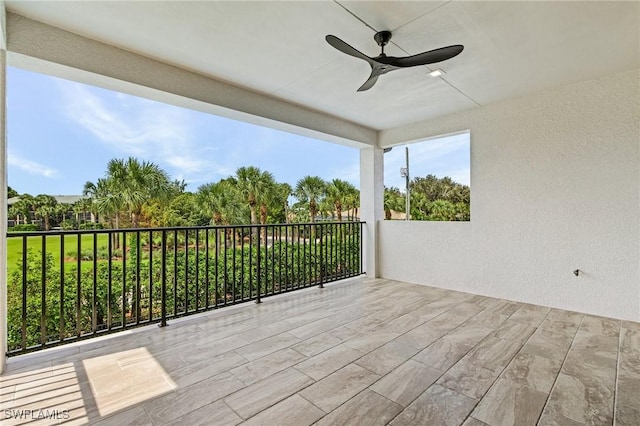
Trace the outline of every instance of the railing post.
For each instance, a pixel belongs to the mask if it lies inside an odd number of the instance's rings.
[[[363,244],[363,228],[364,222],[360,222],[359,225],[359,242],[360,252],[359,273],[364,275],[365,271],[363,269],[363,253],[364,249]]]
[[[158,327],[165,327],[168,325],[166,321],[166,232],[164,229],[162,232],[162,248],[161,271],[161,321]],[[174,241],[174,245],[177,243]]]
[[[23,236],[22,239],[22,320],[21,331],[22,333],[21,348],[23,351],[27,349],[27,281],[27,236]]]
[[[134,303],[132,307],[132,315],[135,314],[135,319],[136,325],[140,323],[141,306],[140,302],[141,292],[141,284],[140,280],[141,274],[141,253],[142,249],[141,240],[141,235],[140,231],[136,231],[135,236],[135,246],[131,244],[131,250],[135,249],[135,288],[133,290],[135,295],[134,298]],[[152,245],[151,233],[149,233],[149,242],[148,242],[150,253]],[[148,265],[152,265],[151,260]]]
[[[325,271],[325,264],[323,254],[323,237],[325,232],[324,227],[321,223],[320,228],[320,252],[319,256],[320,260],[320,279],[319,288],[324,288],[323,283]]]
[[[41,304],[40,327],[40,343],[43,348],[46,344],[47,340],[46,327],[47,322],[46,299],[46,283],[47,275],[46,250],[46,235],[43,233],[41,243]]]
[[[65,253],[64,246],[64,242],[65,236],[60,234],[60,275],[59,277],[60,281],[60,293],[59,295],[60,299],[59,316],[60,314],[59,327],[59,340],[62,341],[64,340],[64,327],[65,323],[64,318],[65,313],[64,308],[64,287],[65,281],[64,254]]]
[[[261,260],[260,251],[261,231],[259,227],[257,227],[257,250],[256,273],[256,277],[257,287],[256,291],[257,293],[256,304],[262,303],[261,300],[260,288],[261,288]]]
[[[80,337],[82,332],[81,327],[81,286],[82,274],[81,253],[82,239],[80,233],[76,233],[77,237],[77,248],[76,263],[77,267],[76,274],[76,305],[75,303],[76,311],[75,313],[76,317],[76,336]],[[124,326],[124,308],[123,310],[123,328]],[[123,269],[123,275],[124,273],[124,267]]]
[[[93,232],[93,247],[92,260],[93,274],[92,297],[92,332],[94,335],[97,331],[97,310],[98,306],[97,297],[97,282],[98,278],[97,273],[97,233]],[[61,252],[61,256],[65,255]],[[61,238],[65,238],[62,235]]]

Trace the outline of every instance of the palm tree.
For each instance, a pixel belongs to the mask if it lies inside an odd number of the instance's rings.
[[[92,212],[92,200],[89,196],[78,200],[72,205],[72,209],[75,215],[77,225],[78,224],[79,226],[81,222],[86,223],[86,212]],[[87,189],[87,185],[92,183],[91,182],[87,182],[83,191]],[[80,214],[82,214],[82,222],[80,219]],[[88,195],[87,193],[83,195]]]
[[[54,209],[54,214],[52,215],[60,226],[67,220],[67,217],[71,207],[69,204],[57,203]]]
[[[10,219],[14,218],[15,220],[15,225],[19,225],[19,220],[22,214],[23,213],[19,210],[21,209],[16,208],[15,204],[8,208],[8,218]]]
[[[108,219],[109,224],[112,229],[119,229],[119,211],[122,207],[122,200],[119,193],[113,187],[113,183],[109,179],[103,178],[99,178],[95,184],[89,181],[86,182],[83,189],[83,195],[87,195],[92,214],[100,213],[105,215]]]
[[[266,224],[267,222],[269,210],[274,207],[280,208],[282,205],[280,199],[281,191],[274,179],[272,174],[266,171],[267,175],[263,177],[264,181],[262,190],[260,194],[258,194],[258,198],[260,206],[260,224]]]
[[[340,179],[333,179],[327,187],[327,198],[335,210],[338,221],[342,221],[342,214],[343,208],[347,205],[349,197],[358,191],[355,186],[348,182]]]
[[[283,207],[284,219],[285,223],[289,223],[289,204],[288,200],[290,195],[292,195],[293,190],[291,186],[287,183],[277,183],[274,191],[277,195],[275,197],[277,202],[279,202]]]
[[[89,211],[91,214],[92,220],[97,217],[98,212],[97,209],[97,186],[93,182],[87,181],[84,185],[82,194],[88,198],[85,198]],[[101,180],[99,178],[98,182]]]
[[[210,217],[213,225],[222,225],[241,224],[246,222],[246,206],[243,206],[244,200],[237,187],[237,182],[232,178],[228,178],[215,183],[211,183],[200,186],[197,191],[196,196],[197,203],[203,213]],[[227,228],[226,235],[227,241],[232,237],[231,233],[232,229]],[[216,229],[216,241],[220,242],[220,229]],[[216,244],[216,253],[220,253],[221,243]]]
[[[138,227],[140,214],[143,204],[154,198],[162,198],[169,192],[172,187],[167,173],[155,164],[144,161],[142,163],[130,156],[128,160],[112,159],[107,166],[107,179],[110,180],[114,191],[118,193],[122,200],[122,204],[126,207],[129,212],[134,229]]]
[[[199,187],[196,194],[197,203],[202,212],[211,218],[211,222],[215,225],[223,225],[240,224],[244,222],[243,218],[244,212],[242,208],[243,200],[236,186],[235,180],[231,179],[227,179],[214,183],[205,184]]]
[[[317,208],[318,212],[317,213],[324,217],[330,216],[332,220],[336,220],[336,214],[335,205],[332,201],[327,194],[318,204]]]
[[[390,188],[385,188],[384,193],[384,203],[385,219],[389,221],[392,217],[392,211],[398,211],[396,212],[404,211],[406,207],[405,199],[398,188],[394,187]]]
[[[83,203],[79,202],[85,200],[79,200],[72,205],[72,209],[73,213],[74,213],[76,226],[79,226],[81,222],[80,219],[80,215],[82,212],[82,222],[86,221],[85,220],[85,215],[86,209]]]
[[[256,207],[259,205],[274,182],[273,176],[270,172],[262,171],[258,167],[251,166],[249,167],[241,167],[236,170],[237,187],[249,206],[251,224],[258,224]]]
[[[360,193],[357,189],[355,192],[351,193],[346,197],[346,201],[345,205],[348,210],[348,220],[356,219],[358,216],[358,209],[360,202]]]
[[[114,187],[112,180],[104,178],[99,178],[96,184],[89,182],[85,183],[82,195],[89,196],[96,213],[104,214],[108,219],[110,228],[115,229],[119,229],[119,219],[120,211],[123,206],[123,201],[121,195]],[[119,233],[112,233],[112,238],[114,249],[119,249]]]
[[[296,187],[294,192],[296,197],[301,202],[308,205],[310,218],[310,222],[314,223],[318,210],[318,204],[324,197],[326,193],[326,182],[318,176],[306,176],[297,182]]]
[[[20,199],[12,206],[15,212],[24,217],[24,224],[31,222],[31,213],[34,209],[35,201],[34,197],[28,194],[20,195]]]
[[[50,230],[50,221],[51,217],[57,213],[57,202],[55,198],[49,195],[41,194],[36,196],[34,200],[34,212],[35,216],[42,219],[45,231]]]

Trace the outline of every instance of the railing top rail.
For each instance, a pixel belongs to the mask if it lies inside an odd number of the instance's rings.
[[[190,226],[166,227],[134,228],[102,229],[72,230],[36,231],[27,231],[7,232],[7,238],[16,237],[41,236],[46,235],[72,235],[85,234],[120,233],[125,232],[129,233],[134,232],[145,232],[185,230],[230,229],[228,228],[239,229],[261,228],[278,227],[288,227],[307,226],[312,225],[319,226],[331,224],[351,224],[356,223],[363,224],[367,222],[363,221],[348,221],[328,221],[295,223],[263,224],[222,225]]]

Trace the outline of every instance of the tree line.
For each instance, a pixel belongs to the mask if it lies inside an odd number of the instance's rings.
[[[194,192],[186,191],[186,182],[171,179],[166,171],[153,163],[131,157],[127,159],[113,159],[108,162],[104,177],[94,182],[86,182],[81,193],[86,196],[70,206],[59,204],[53,196],[41,194],[36,196],[24,194],[9,209],[9,218],[20,218],[29,224],[32,212],[46,231],[53,226],[60,226],[65,229],[83,228],[84,219],[89,212],[112,230],[121,228],[287,223],[314,222],[318,216],[340,221],[344,219],[356,219],[359,205],[360,192],[349,182],[339,179],[326,181],[317,176],[305,176],[293,187],[287,183],[277,182],[272,173],[253,166],[239,167],[233,175],[215,182],[202,185]],[[410,182],[411,202],[411,220],[465,221],[470,217],[470,191],[468,186],[457,183],[448,177],[438,178],[433,175],[415,178]],[[385,188],[384,207],[386,219],[392,219],[393,212],[405,213],[405,194],[395,187]],[[9,187],[9,196],[19,195]],[[68,211],[75,213],[75,218],[68,217]],[[295,201],[290,205],[291,197]]]
[[[305,176],[292,187],[287,183],[277,182],[272,173],[253,166],[238,168],[234,175],[219,181],[202,185],[194,192],[186,191],[186,182],[177,180],[171,180],[168,174],[156,164],[131,157],[127,159],[113,159],[108,162],[104,177],[94,182],[86,182],[82,192],[85,197],[72,205],[71,210],[78,215],[89,212],[99,217],[111,229],[149,227],[257,224],[303,222],[314,222],[319,215],[327,216],[342,221],[345,211],[355,211],[359,205],[359,191],[349,182],[339,179],[326,181],[317,176]],[[54,197],[47,195],[32,196],[25,193],[9,210],[9,218],[21,217],[29,223],[31,212],[41,221],[45,230],[49,230],[53,224],[65,225],[64,214],[69,210],[69,206],[58,205]],[[290,196],[295,198],[293,205],[289,205]],[[69,227],[78,226],[69,222]],[[351,214],[346,218],[354,219]]]
[[[456,182],[449,177],[439,178],[431,174],[424,177],[416,177],[409,182],[410,196],[410,219],[415,220],[442,221],[470,221],[470,187]],[[406,196],[397,187],[385,188],[384,201],[385,219],[391,219],[393,212],[406,213]]]

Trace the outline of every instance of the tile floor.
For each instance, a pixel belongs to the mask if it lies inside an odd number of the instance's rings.
[[[366,425],[640,425],[640,324],[387,280],[370,280],[362,278],[265,299],[261,306],[250,303],[173,321],[168,328],[147,327],[9,359],[8,371],[0,377],[0,424],[196,425]]]

